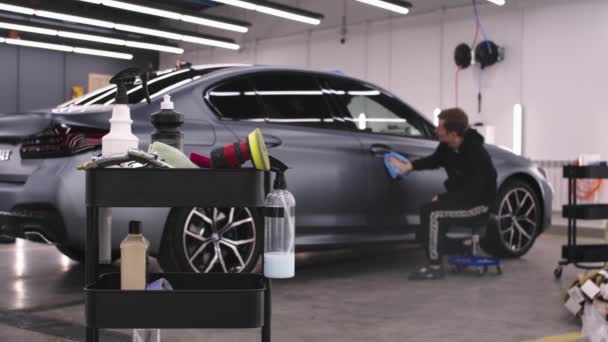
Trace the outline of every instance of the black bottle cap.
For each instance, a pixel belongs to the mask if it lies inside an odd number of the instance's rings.
[[[130,221],[129,224],[129,234],[135,235],[137,234],[141,234],[142,229],[142,225],[141,221]]]

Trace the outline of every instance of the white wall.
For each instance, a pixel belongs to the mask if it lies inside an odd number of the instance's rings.
[[[608,116],[604,111],[608,106],[608,89],[604,82],[608,72],[608,4],[605,0],[511,0],[507,6],[482,5],[481,9],[482,21],[489,38],[506,48],[506,61],[483,72],[483,114],[477,115],[477,70],[468,69],[461,72],[459,105],[469,113],[473,121],[483,120],[487,124],[496,126],[496,144],[512,147],[512,110],[515,103],[524,104],[524,155],[534,159],[572,159],[584,152],[600,153],[608,159],[608,145],[605,138],[608,126]],[[392,91],[430,118],[435,107],[444,108],[455,105],[453,49],[461,42],[471,43],[474,31],[473,11],[470,6],[401,17],[378,12],[373,20],[363,21],[360,11],[352,15],[356,18],[349,21],[347,43],[339,44],[340,26],[315,28],[258,15],[239,17],[251,21],[257,29],[254,33],[238,38],[244,48],[237,52],[215,48],[211,49],[184,45],[187,51],[185,58],[196,64],[231,62],[288,65],[325,69],[338,69],[356,77],[364,78]],[[173,66],[175,56],[163,54],[160,65]],[[343,14],[339,5],[331,15],[334,22]],[[220,8],[219,10],[236,14],[235,9]]]

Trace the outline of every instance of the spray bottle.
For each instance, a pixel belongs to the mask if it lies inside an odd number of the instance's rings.
[[[267,195],[265,202],[265,230],[264,275],[268,278],[292,278],[295,274],[295,198],[287,189],[284,173],[288,168],[285,164],[274,158],[270,157],[271,169],[276,175],[273,187],[273,191]]]
[[[183,133],[178,129],[184,122],[184,118],[183,114],[174,111],[174,104],[171,100],[170,95],[165,95],[162,103],[161,104],[161,111],[151,114],[151,121],[156,130],[151,137],[151,144],[157,141],[162,142],[183,152]]]
[[[138,149],[139,139],[131,132],[131,126],[132,122],[129,110],[127,89],[135,84],[138,77],[141,79],[144,92],[148,103],[150,103],[147,84],[148,78],[148,74],[136,68],[128,68],[116,74],[109,82],[115,84],[117,89],[112,115],[110,121],[111,127],[109,133],[102,137],[102,156],[106,157],[118,154],[126,154],[130,148]],[[111,208],[100,208],[99,213],[99,259],[101,264],[110,264],[112,259],[111,256],[111,225],[112,215]]]

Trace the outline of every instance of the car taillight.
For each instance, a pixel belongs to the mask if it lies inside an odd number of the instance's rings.
[[[107,131],[89,128],[71,127],[64,125],[55,125],[34,136],[27,138],[22,141],[21,154],[21,158],[25,159],[62,157],[80,153],[100,148],[101,146],[102,137],[107,133]]]

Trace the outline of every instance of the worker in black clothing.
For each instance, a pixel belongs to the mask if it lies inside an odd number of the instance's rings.
[[[421,208],[421,226],[417,236],[425,245],[430,265],[421,268],[410,275],[411,280],[436,279],[443,278],[445,274],[442,265],[442,256],[446,248],[446,235],[448,227],[455,222],[462,224],[482,222],[487,222],[489,214],[489,208],[495,198],[497,189],[496,179],[497,175],[490,156],[484,147],[484,138],[475,130],[469,127],[467,115],[461,109],[453,108],[442,111],[439,115],[439,122],[436,133],[440,143],[432,155],[409,163],[404,163],[394,158],[389,159],[391,163],[398,168],[402,174],[416,170],[436,169],[442,166],[446,171],[448,177],[444,184],[447,192],[435,196],[430,203]]]

